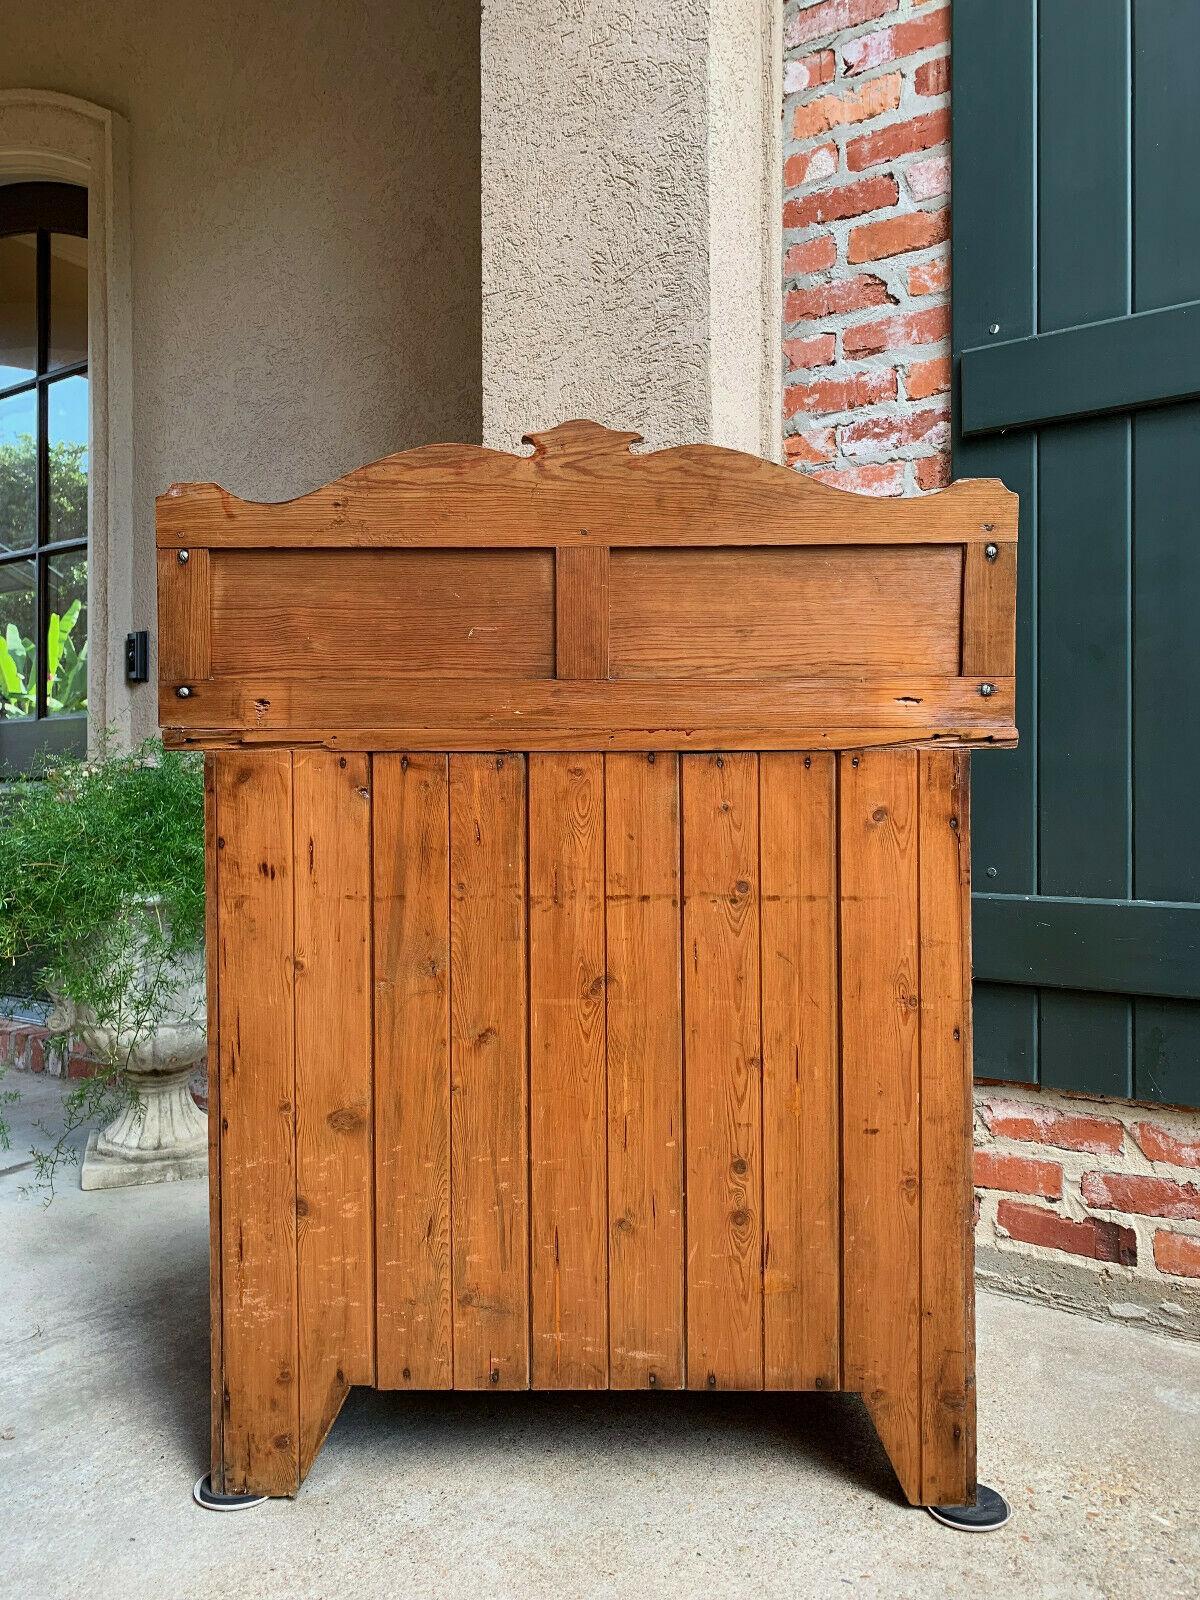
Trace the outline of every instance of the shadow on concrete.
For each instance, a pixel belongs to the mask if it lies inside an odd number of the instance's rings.
[[[781,1473],[839,1478],[845,1483],[899,1506],[907,1504],[860,1398],[846,1394],[642,1392],[580,1393],[382,1393],[358,1388],[351,1393],[313,1470],[318,1475],[325,1455],[331,1467],[347,1466],[358,1452],[386,1458],[389,1472],[419,1472],[432,1453],[451,1463],[499,1448],[518,1458],[521,1452],[648,1456],[686,1467],[689,1459],[710,1460],[715,1445],[731,1456],[744,1452],[762,1462],[773,1456]]]

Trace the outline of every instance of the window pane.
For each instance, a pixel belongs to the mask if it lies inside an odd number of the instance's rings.
[[[47,634],[45,655],[47,672],[47,711],[49,715],[77,713],[85,709],[87,702],[87,558],[85,550],[61,554],[47,559]]]
[[[0,399],[0,553],[32,546],[36,538],[35,511],[37,403],[34,390]]]
[[[22,234],[0,238],[0,390],[33,377],[36,371],[37,348],[36,299],[36,235]]]
[[[80,375],[58,380],[48,386],[49,495],[48,540],[54,542],[69,539],[86,539],[88,531],[87,511],[88,452],[88,379]]]
[[[33,717],[36,707],[36,677],[34,644],[35,620],[34,564],[31,559],[0,564],[0,717],[9,720]]]
[[[49,367],[85,362],[88,356],[87,333],[87,239],[56,233],[50,235],[50,288]]]

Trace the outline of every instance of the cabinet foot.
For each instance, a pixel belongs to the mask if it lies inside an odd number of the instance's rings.
[[[218,1493],[212,1489],[210,1474],[205,1474],[196,1481],[193,1490],[193,1497],[197,1505],[210,1510],[225,1512],[247,1509],[264,1503],[269,1497],[261,1495],[245,1494],[228,1494]]]
[[[976,1532],[996,1531],[1010,1520],[1010,1508],[1006,1500],[995,1490],[981,1483],[977,1488],[977,1495],[974,1504],[958,1506],[930,1506],[926,1508],[933,1518],[944,1525],[963,1531]]]

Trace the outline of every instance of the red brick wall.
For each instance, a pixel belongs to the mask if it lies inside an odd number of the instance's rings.
[[[785,9],[784,385],[785,458],[798,469],[859,492],[896,496],[929,490],[947,481],[949,458],[949,241],[949,3],[936,0],[790,0]]]
[[[785,7],[784,378],[785,457],[795,469],[856,491],[884,495],[920,494],[941,486],[949,477],[949,212],[950,0],[789,0]],[[979,1090],[976,1141],[977,1241],[988,1278],[1099,1312],[1139,1316],[1200,1337],[1200,1116],[1015,1088]]]
[[[1162,1281],[1163,1293],[1171,1293],[1170,1280],[1200,1280],[1200,1117],[1121,1102],[1046,1095],[1027,1089],[989,1087],[978,1090],[975,1171],[980,1240],[1010,1248],[1033,1246],[1042,1252],[1135,1269],[1142,1278]]]

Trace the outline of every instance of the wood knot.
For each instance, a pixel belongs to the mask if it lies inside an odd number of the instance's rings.
[[[345,1133],[354,1131],[362,1127],[365,1119],[360,1111],[352,1107],[344,1107],[330,1113],[327,1119],[328,1123],[335,1131]]]

